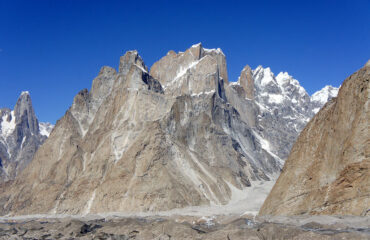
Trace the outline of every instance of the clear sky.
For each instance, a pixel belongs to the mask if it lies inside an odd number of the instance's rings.
[[[0,0],[0,107],[13,108],[21,90],[29,90],[39,120],[55,123],[57,119],[61,118],[72,102],[74,95],[83,88],[90,89],[92,81],[103,65],[118,67],[119,58],[127,50],[136,49],[149,67],[170,50],[183,51],[195,43],[202,42],[205,48],[221,48],[226,55],[230,80],[235,82],[244,65],[248,64],[253,68],[262,65],[270,68],[276,74],[281,71],[286,71],[293,75],[310,94],[327,85],[339,86],[346,77],[363,66],[370,57],[370,0],[294,1],[173,1],[129,1],[55,0],[33,1]]]

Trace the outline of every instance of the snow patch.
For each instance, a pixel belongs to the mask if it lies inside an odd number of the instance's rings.
[[[147,73],[148,73],[146,69],[145,69],[141,66],[135,63],[134,65],[144,72]]]
[[[39,130],[40,134],[44,136],[49,137],[50,134],[54,126],[50,123],[47,122],[43,123],[45,122],[40,122],[39,125]]]
[[[201,92],[197,94],[195,93],[191,94],[192,98],[193,97],[197,96],[198,97],[202,95],[207,95],[215,93],[215,90],[213,90],[209,91]]]
[[[280,94],[269,94],[269,100],[267,100],[271,103],[279,104],[283,102],[284,98],[284,96]]]
[[[201,45],[201,42],[198,43],[191,46],[191,48],[193,48],[197,47]]]
[[[23,145],[26,139],[26,136],[24,136],[22,140],[21,147],[22,150],[23,146]]]
[[[315,108],[312,110],[314,114],[317,114],[319,112],[320,108]]]
[[[208,49],[204,48],[204,51],[207,53],[213,53],[220,54],[224,55],[223,51],[219,48],[215,49]]]
[[[262,150],[263,149],[278,161],[281,166],[283,166],[284,162],[280,157],[273,153],[271,148],[270,145],[269,141],[268,141],[261,136],[255,131],[253,130],[254,135],[258,140],[261,145]]]
[[[1,132],[2,134],[5,138],[9,136],[14,130],[16,126],[15,119],[14,111],[11,111],[10,117],[11,115],[11,119],[12,120],[8,121],[8,117],[9,115],[7,114],[3,116],[1,124]]]
[[[84,212],[84,214],[89,214],[93,203],[96,195],[96,189],[95,189],[92,194],[90,198],[87,203],[86,208]]]
[[[289,75],[288,72],[280,72],[276,77],[276,79],[279,85],[282,85],[288,82],[290,78],[291,80],[292,76]]]

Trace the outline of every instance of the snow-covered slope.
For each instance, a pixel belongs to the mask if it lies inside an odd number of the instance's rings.
[[[33,157],[34,154],[39,147],[49,135],[53,127],[53,125],[49,123],[39,123],[35,115],[29,92],[25,91],[21,93],[21,94],[15,106],[14,111],[6,108],[0,109],[0,182],[14,179],[16,175],[26,167]]]

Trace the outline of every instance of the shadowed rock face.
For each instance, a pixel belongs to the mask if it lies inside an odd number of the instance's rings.
[[[0,182],[8,181],[13,179],[28,165],[38,148],[45,140],[52,129],[52,125],[50,124],[41,123],[40,125],[43,129],[40,130],[38,121],[35,114],[30,96],[28,92],[22,92],[12,112],[10,109],[0,109]]]
[[[339,91],[338,97],[327,103],[322,109],[309,123],[302,132],[296,142],[277,182],[260,210],[260,215],[330,214],[337,215],[369,215],[370,197],[370,167],[369,142],[369,100],[370,66],[366,65],[344,81]]]

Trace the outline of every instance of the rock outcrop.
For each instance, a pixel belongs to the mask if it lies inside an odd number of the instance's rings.
[[[8,181],[13,179],[29,164],[38,148],[45,140],[49,134],[53,126],[48,123],[39,123],[37,119],[34,111],[29,93],[25,91],[26,92],[22,92],[15,106],[13,111],[5,108],[0,109],[0,182]]]
[[[325,105],[303,130],[294,146],[274,187],[260,210],[260,215],[287,215],[310,214],[343,215],[369,215],[370,197],[370,160],[369,121],[370,117],[369,110],[369,103],[370,67],[368,63],[367,65],[346,79],[343,83],[339,91],[338,97],[333,99]]]

